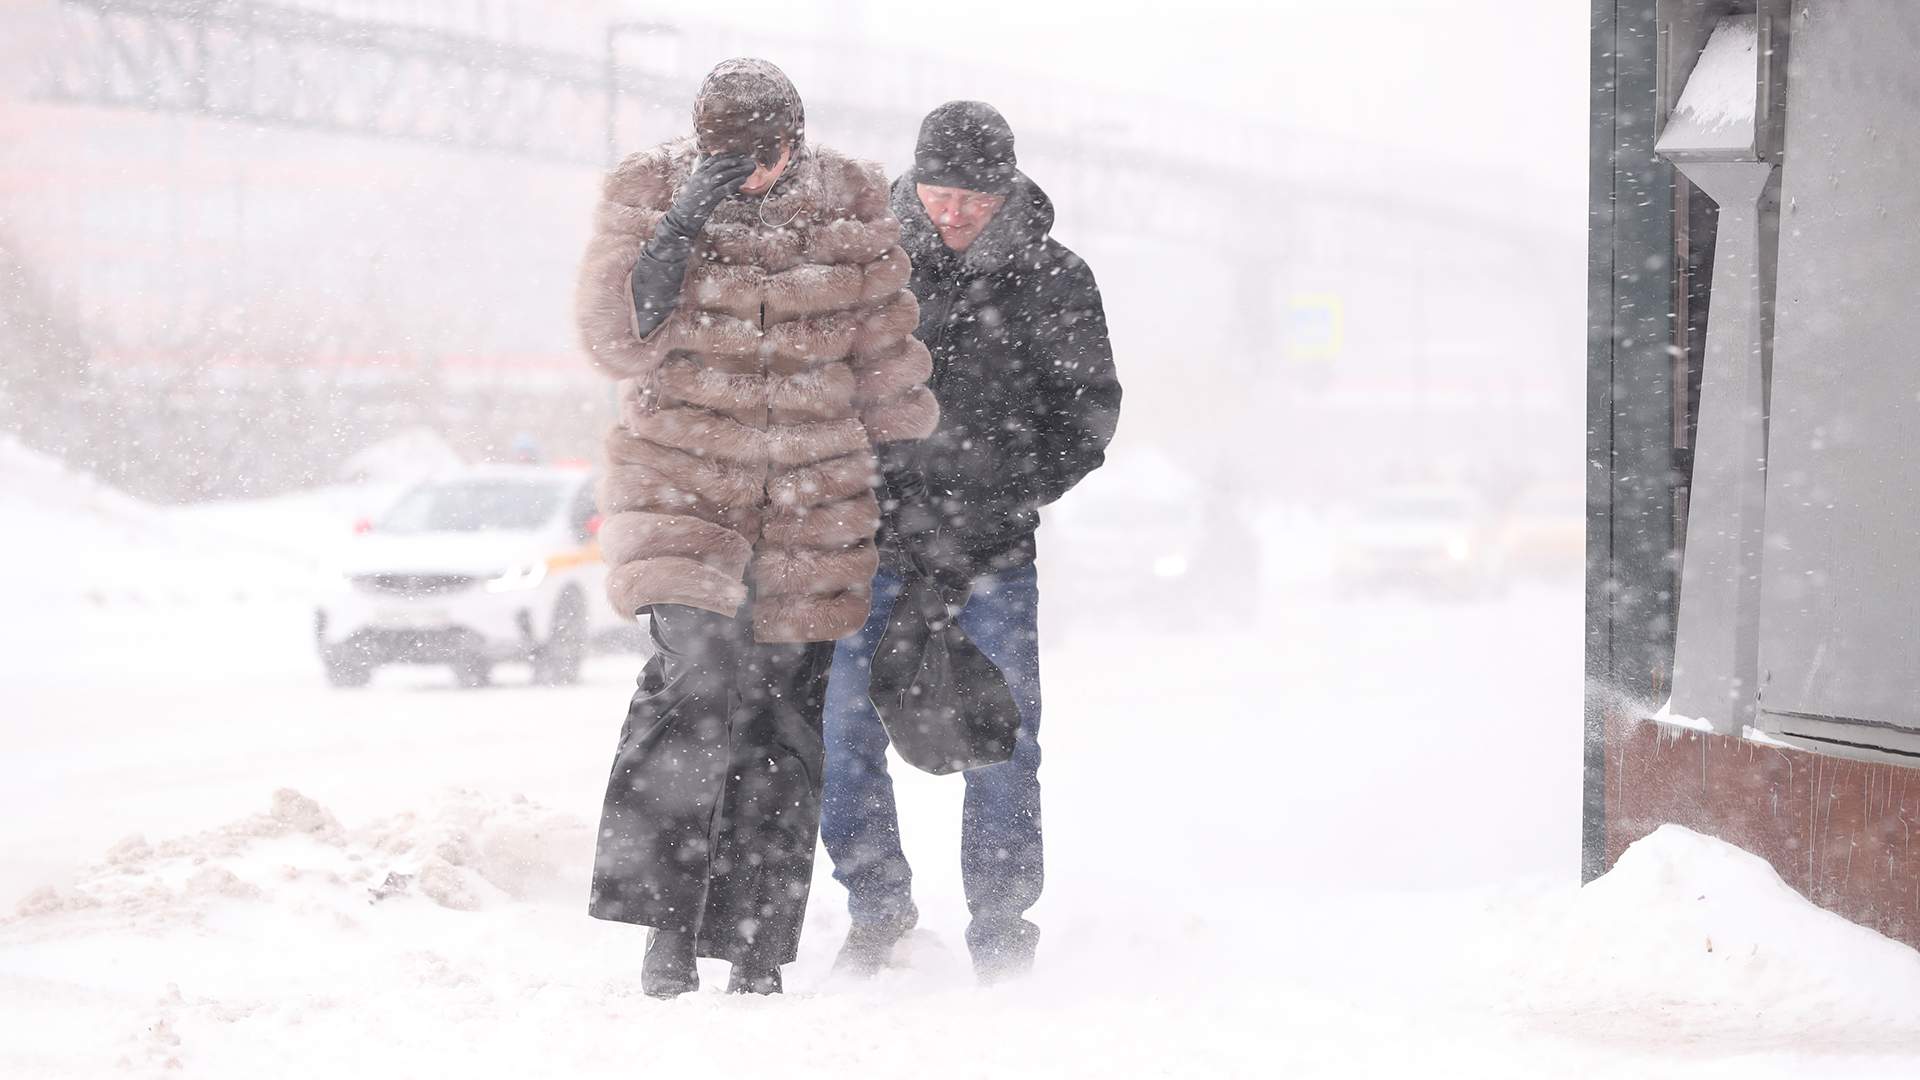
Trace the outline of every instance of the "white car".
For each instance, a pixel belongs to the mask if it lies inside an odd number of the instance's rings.
[[[357,525],[338,589],[318,607],[315,617],[316,642],[329,682],[340,687],[365,686],[377,666],[390,663],[449,664],[463,687],[485,686],[496,663],[531,662],[538,683],[575,683],[591,640],[623,625],[604,600],[605,571],[596,542],[598,523],[591,474],[585,469],[526,466],[486,466],[463,470],[416,485],[376,520]]]
[[[1338,577],[1350,594],[1401,589],[1428,596],[1466,598],[1495,590],[1501,581],[1500,560],[1489,513],[1475,493],[1462,486],[1434,483],[1388,487],[1376,492],[1355,510],[1339,549]]]

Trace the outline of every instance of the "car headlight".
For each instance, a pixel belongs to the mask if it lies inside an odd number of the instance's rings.
[[[1453,537],[1448,540],[1446,546],[1446,552],[1449,558],[1457,562],[1467,560],[1472,551],[1468,540],[1463,537]]]
[[[1162,578],[1176,578],[1185,575],[1188,569],[1188,561],[1184,555],[1172,554],[1159,557],[1154,560],[1152,569],[1155,575]]]
[[[538,587],[545,579],[548,569],[545,560],[536,560],[513,568],[486,582],[486,591],[495,593],[521,591]]]

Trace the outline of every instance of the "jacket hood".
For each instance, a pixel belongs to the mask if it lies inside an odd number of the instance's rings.
[[[1016,175],[1005,205],[960,258],[963,269],[977,274],[1001,269],[1021,253],[1048,241],[1056,214],[1050,197],[1022,171]],[[891,193],[891,207],[902,228],[901,245],[916,262],[942,250],[945,246],[919,198],[911,172],[894,181]]]

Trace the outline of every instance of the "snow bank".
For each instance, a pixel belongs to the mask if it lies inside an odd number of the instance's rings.
[[[1500,982],[1513,978],[1526,987],[1521,1012],[1587,1027],[1632,1012],[1657,1014],[1677,1032],[1725,1031],[1746,1024],[1756,1029],[1805,1032],[1837,1027],[1881,1027],[1910,1033],[1920,1027],[1920,953],[1813,905],[1784,882],[1766,861],[1733,846],[1669,823],[1630,847],[1610,872],[1565,900],[1501,905],[1496,913],[1497,939],[1484,947]]]
[[[449,792],[428,811],[403,813],[350,831],[319,803],[294,790],[280,789],[266,811],[205,832],[153,843],[137,833],[118,842],[66,888],[40,888],[21,900],[8,924],[19,930],[71,931],[97,929],[97,917],[106,916],[117,925],[151,928],[180,923],[201,924],[215,905],[231,902],[279,906],[294,911],[326,910],[342,915],[370,903],[409,898],[456,910],[479,910],[502,903],[549,895],[583,879],[582,864],[591,845],[589,825],[517,797],[493,801],[467,789]]]
[[[68,887],[35,889],[0,926],[0,1074],[12,1076],[189,1075],[202,1076],[475,1075],[500,1048],[488,1039],[526,1009],[543,1015],[541,956],[556,947],[547,931],[528,932],[525,920],[564,894],[568,926],[577,934],[591,847],[589,826],[526,800],[452,790],[422,808],[353,828],[297,790],[281,789],[265,810],[198,833],[158,841],[132,835],[113,845]],[[530,1075],[546,1048],[540,1039],[518,1039],[516,1075]],[[581,963],[595,963],[599,950],[568,942],[558,947]],[[443,1072],[449,1051],[463,1066]]]
[[[770,1001],[719,994],[725,968],[706,966],[706,990],[669,1003],[645,999],[636,979],[642,934],[581,914],[592,834],[588,824],[523,800],[453,790],[422,809],[351,829],[311,798],[281,789],[265,811],[180,839],[116,843],[69,888],[33,892],[0,927],[0,1007],[21,1021],[0,1031],[0,1070],[9,1075],[335,1076],[340,1074],[606,1077],[772,1068],[786,1076],[1126,1075],[1533,1078],[1907,1076],[1920,1054],[1920,956],[1809,906],[1751,855],[1671,826],[1633,847],[1612,874],[1584,890],[1502,895],[1481,927],[1468,912],[1407,895],[1396,908],[1330,907],[1314,915],[1275,896],[1180,915],[1114,897],[1111,911],[1064,921],[1034,979],[984,993],[970,986],[958,940],[916,930],[909,968],[860,985],[820,977],[844,921],[817,911],[790,996]],[[1234,951],[1260,953],[1278,931],[1328,940],[1331,971],[1201,954],[1218,931]],[[1372,937],[1437,915],[1344,993],[1331,975],[1367,959]],[[1449,965],[1441,954],[1452,932],[1481,964]]]
[[[265,537],[234,534],[194,517],[191,510],[160,507],[135,499],[7,438],[0,438],[0,519],[8,524],[0,539],[0,594],[24,610],[78,603],[93,608],[182,606],[310,596],[319,564],[296,545],[275,544]]]

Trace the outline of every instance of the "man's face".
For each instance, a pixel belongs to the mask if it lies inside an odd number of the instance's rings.
[[[916,184],[918,197],[944,243],[954,252],[964,252],[986,227],[1006,202],[1006,196],[961,188]]]

